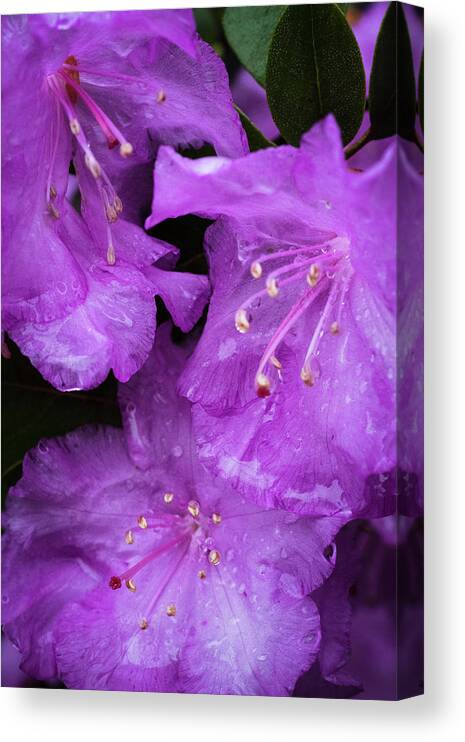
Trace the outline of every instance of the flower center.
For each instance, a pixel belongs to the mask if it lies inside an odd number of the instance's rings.
[[[125,158],[132,154],[133,148],[112,120],[100,107],[81,84],[81,72],[86,72],[79,66],[75,57],[71,55],[57,72],[48,75],[46,81],[49,89],[53,94],[57,103],[55,124],[52,139],[51,157],[47,184],[46,197],[48,210],[55,218],[59,218],[60,214],[54,202],[57,195],[56,189],[53,184],[53,175],[58,149],[63,112],[67,120],[71,131],[83,153],[85,164],[95,179],[107,227],[107,261],[111,266],[115,263],[116,257],[111,230],[111,224],[116,221],[123,208],[122,203],[105,171],[95,156],[82,127],[77,108],[78,101],[86,107],[97,123],[110,149],[119,145],[119,155]],[[108,76],[108,73],[98,73],[94,71],[94,74]],[[122,76],[115,75],[118,80]]]
[[[161,535],[160,542],[121,574],[112,576],[108,584],[112,590],[119,590],[124,584],[131,593],[137,589],[134,577],[148,565],[154,562],[163,555],[171,554],[173,564],[159,586],[146,609],[146,615],[138,622],[142,631],[149,627],[150,618],[169,584],[188,556],[189,562],[196,571],[198,579],[202,580],[206,579],[209,571],[220,564],[222,557],[221,552],[216,548],[211,532],[222,523],[221,514],[214,512],[207,516],[202,513],[199,502],[190,499],[184,513],[173,513],[167,512],[156,518],[147,518],[143,515],[138,517],[135,529],[131,528],[124,533],[124,540],[129,547],[138,539],[155,534]],[[166,506],[170,506],[175,500],[173,492],[165,492],[162,499]],[[176,616],[176,605],[172,603],[166,606],[166,616]]]
[[[299,282],[305,283],[304,293],[293,304],[273,334],[261,357],[255,376],[256,391],[259,397],[269,397],[271,386],[270,372],[277,374],[279,378],[282,366],[276,355],[276,351],[290,330],[304,313],[308,310],[318,297],[325,297],[324,307],[314,329],[304,356],[300,374],[302,381],[309,387],[313,386],[319,373],[316,358],[320,341],[324,333],[329,330],[334,336],[340,333],[340,322],[346,294],[353,272],[350,260],[350,244],[348,238],[338,236],[333,233],[327,233],[326,239],[314,244],[266,253],[253,260],[250,266],[250,272],[255,281],[264,277],[264,266],[273,261],[277,261],[280,265],[267,273],[265,280],[265,288],[253,294],[237,311],[235,317],[235,327],[241,334],[249,331],[252,320],[251,311],[254,304],[264,298],[276,298],[283,290],[287,291]]]

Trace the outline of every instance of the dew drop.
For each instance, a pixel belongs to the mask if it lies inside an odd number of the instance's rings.
[[[303,643],[308,644],[313,644],[317,643],[318,639],[318,634],[316,633],[310,633],[303,638]]]

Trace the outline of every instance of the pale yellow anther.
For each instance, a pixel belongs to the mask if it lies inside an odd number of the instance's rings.
[[[60,213],[58,209],[56,208],[54,204],[50,202],[48,205],[49,211],[52,216],[56,219],[59,219],[60,217]]]
[[[131,592],[135,592],[136,590],[136,586],[133,580],[131,579],[130,579],[125,582],[126,586]]]
[[[139,626],[141,630],[146,630],[148,627],[148,622],[146,618],[142,618],[139,623]]]
[[[305,368],[302,368],[300,373],[300,377],[303,382],[308,386],[313,386],[315,382],[315,379],[311,371]]]
[[[259,261],[254,261],[251,265],[250,270],[252,277],[256,279],[260,278],[262,275],[262,266]]]
[[[236,312],[235,319],[235,326],[238,331],[243,334],[247,333],[249,329],[250,325],[247,315],[247,311],[241,308]]]
[[[79,123],[77,119],[71,119],[69,123],[70,129],[72,133],[72,134],[76,135],[76,136],[80,134],[81,128]]]
[[[267,292],[270,297],[274,298],[278,295],[279,291],[278,284],[277,280],[274,278],[272,278],[267,280],[266,285]]]
[[[134,543],[134,536],[132,530],[128,530],[125,534],[125,540],[126,544],[130,545]]]
[[[172,492],[166,492],[165,494],[164,492],[163,498],[165,503],[168,504],[172,502],[174,498],[174,493]]]
[[[121,143],[119,150],[122,157],[129,157],[133,152],[133,147],[130,142],[126,142]]]
[[[175,604],[169,604],[166,609],[166,612],[168,616],[172,617],[176,616],[176,608]]]
[[[142,515],[140,516],[139,516],[137,520],[138,526],[142,529],[147,529],[148,525],[146,518]]]
[[[99,164],[92,155],[91,156],[88,152],[85,156],[85,164],[92,174],[95,179],[99,178],[101,174],[101,169]]]
[[[339,323],[335,321],[335,322],[332,323],[330,327],[330,332],[334,335],[340,334],[339,333],[340,330]]]
[[[116,256],[115,252],[114,247],[111,243],[108,247],[106,257],[108,265],[112,265],[111,266],[115,265],[116,260]]]
[[[52,199],[55,199],[57,195],[57,191],[54,185],[52,184],[50,187],[50,191],[49,191],[51,200]]]
[[[221,554],[218,550],[214,549],[209,552],[208,557],[209,562],[213,565],[216,566],[220,563],[221,559]]]
[[[166,99],[166,95],[165,91],[161,89],[161,90],[158,91],[155,98],[157,103],[159,104],[163,103]]]
[[[111,206],[106,206],[106,211],[107,219],[109,223],[113,223],[118,220],[118,215],[115,209]]]
[[[204,580],[206,577],[206,572],[204,570],[200,570],[198,573],[198,575],[199,579]]]
[[[213,523],[213,524],[218,525],[222,522],[222,518],[220,513],[216,513],[216,512],[212,514],[211,519]]]
[[[190,500],[187,507],[189,512],[190,513],[192,517],[196,518],[199,516],[200,510],[200,506],[198,502],[194,500]]]
[[[317,264],[312,264],[307,275],[307,281],[311,287],[314,287],[317,283],[320,277],[320,270]]]
[[[270,386],[271,386],[269,378],[263,373],[259,373],[256,377],[256,381],[257,393],[258,396],[263,397],[269,396],[270,392]]]
[[[113,203],[115,209],[117,213],[121,213],[123,210],[123,204],[121,200],[118,196],[116,196]]]
[[[278,360],[276,356],[272,355],[270,358],[270,361],[275,368],[279,370],[283,369],[282,368],[282,365],[280,361]]]

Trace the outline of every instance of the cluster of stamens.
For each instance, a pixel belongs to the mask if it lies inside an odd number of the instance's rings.
[[[116,261],[116,252],[112,237],[111,226],[117,220],[123,209],[123,204],[112,185],[110,179],[95,156],[82,128],[76,104],[79,100],[93,116],[105,138],[109,148],[112,149],[118,146],[120,156],[127,159],[133,152],[133,147],[112,120],[100,107],[81,83],[81,74],[89,73],[93,76],[116,79],[119,83],[130,82],[146,88],[146,83],[137,78],[117,73],[97,71],[80,66],[72,54],[56,73],[48,75],[47,80],[48,87],[55,97],[57,103],[55,130],[52,140],[50,164],[46,190],[46,200],[49,213],[57,220],[61,216],[55,202],[58,193],[52,182],[54,168],[58,150],[62,111],[68,120],[70,130],[83,153],[85,165],[95,179],[107,227],[107,243],[106,258],[109,265],[114,265]],[[154,97],[157,104],[163,103],[166,99],[164,90],[158,90]]]
[[[129,528],[124,535],[124,540],[127,545],[133,545],[137,538],[137,529],[141,532],[159,531],[165,529],[174,537],[164,541],[151,550],[141,559],[121,574],[112,576],[109,581],[109,587],[113,590],[119,590],[124,584],[131,593],[136,592],[137,588],[134,578],[142,569],[162,555],[181,547],[181,557],[174,561],[174,567],[151,601],[145,616],[140,619],[139,626],[142,630],[148,629],[150,622],[148,616],[153,613],[156,606],[162,598],[167,587],[192,547],[194,534],[199,534],[197,541],[200,557],[201,567],[197,572],[198,579],[204,581],[207,577],[209,568],[217,567],[220,563],[222,558],[221,552],[217,548],[210,545],[212,539],[207,537],[209,525],[218,526],[223,522],[220,513],[214,512],[207,518],[202,515],[199,502],[191,499],[187,504],[185,514],[166,513],[166,516],[152,520],[140,515],[137,519],[136,529]],[[164,613],[169,617],[175,617],[178,609],[174,603],[170,603],[165,606]],[[165,492],[162,499],[165,504],[169,505],[175,500],[174,492]],[[205,543],[209,544],[208,548]]]
[[[251,263],[250,272],[253,279],[257,280],[264,277],[264,267],[268,262],[275,260],[280,262],[279,267],[274,269],[266,275],[264,288],[252,295],[235,313],[235,324],[237,331],[243,334],[248,332],[251,326],[253,305],[268,297],[274,299],[279,296],[285,287],[293,286],[304,280],[304,291],[292,306],[273,334],[262,355],[255,376],[256,393],[260,398],[269,396],[271,388],[270,372],[273,368],[281,379],[282,364],[276,356],[277,349],[292,328],[318,297],[326,297],[325,304],[306,351],[299,376],[305,385],[312,387],[316,382],[319,367],[316,361],[319,343],[324,332],[328,331],[333,335],[338,335],[340,331],[342,311],[348,286],[353,272],[350,262],[348,239],[329,232],[319,244],[273,251],[262,255]]]

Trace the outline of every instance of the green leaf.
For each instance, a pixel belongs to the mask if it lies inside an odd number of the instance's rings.
[[[114,378],[110,378],[98,388],[89,392],[80,392],[60,393],[42,379],[40,375],[17,350],[13,349],[11,358],[2,362],[2,494],[21,477],[21,467],[24,454],[44,437],[52,437],[66,433],[83,424],[94,423],[120,425],[121,421],[116,398],[116,383]]]
[[[245,68],[250,72],[261,85],[265,87],[267,57],[272,36],[279,19],[287,6],[263,6],[259,7],[230,7],[226,9],[223,18],[223,25],[228,42]]]
[[[424,51],[422,54],[420,69],[419,71],[418,94],[418,107],[420,123],[422,131],[424,131]]]
[[[340,9],[343,14],[346,15],[349,5],[349,3],[337,3],[337,5]]]
[[[340,126],[344,143],[348,143],[358,131],[364,113],[366,84],[363,65],[359,47],[348,23],[336,4],[290,6],[281,17],[274,32],[269,52],[266,79],[267,97],[273,117],[284,138],[291,143],[297,145],[302,135],[316,122],[330,112],[334,114]]]
[[[202,38],[209,43],[213,44],[221,39],[222,34],[221,19],[218,13],[218,9],[212,8],[194,8],[193,10],[197,31]]]
[[[235,105],[235,108],[239,115],[244,129],[246,133],[250,149],[251,153],[252,152],[269,147],[275,147],[276,145],[265,137],[262,133],[239,107]]]
[[[415,139],[416,91],[412,52],[407,24],[401,4],[392,1],[383,20],[376,43],[369,87],[369,108],[372,138],[380,139],[392,136],[396,133],[407,139]]]

